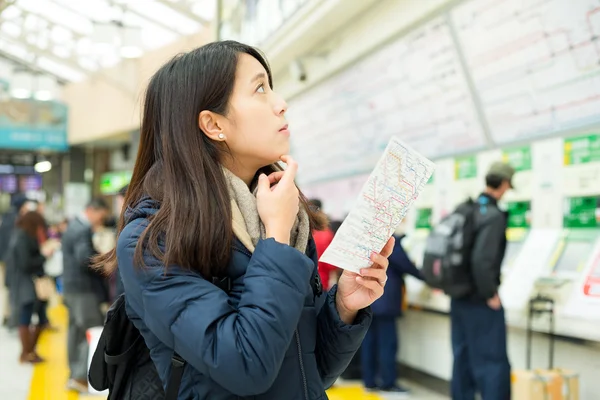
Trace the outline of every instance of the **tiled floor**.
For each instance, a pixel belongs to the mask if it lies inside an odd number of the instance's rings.
[[[18,363],[18,359],[20,352],[20,344],[16,332],[10,333],[5,328],[0,328],[0,398],[5,399],[9,399],[22,400],[27,399],[31,377],[33,373],[33,367],[29,365],[22,365]]]
[[[102,399],[97,396],[80,396],[64,389],[67,377],[66,346],[66,326],[67,316],[66,309],[60,305],[50,310],[50,317],[53,324],[59,328],[59,332],[43,333],[38,347],[39,353],[48,361],[34,367],[17,363],[20,346],[16,333],[9,333],[5,328],[0,328],[0,398],[14,400],[81,400]],[[402,398],[407,398],[397,396],[366,393],[361,387],[360,382],[348,382],[340,381],[328,393],[330,400],[382,400]],[[402,383],[413,390],[410,399],[423,400],[442,400],[447,398],[408,382]]]

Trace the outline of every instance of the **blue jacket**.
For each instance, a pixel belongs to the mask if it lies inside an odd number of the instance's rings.
[[[378,316],[399,317],[402,313],[403,283],[403,275],[408,274],[413,276],[418,279],[423,280],[421,272],[408,257],[402,246],[401,242],[404,236],[395,236],[396,240],[393,251],[389,258],[388,279],[386,285],[386,289],[382,297],[374,302],[371,307],[374,315]]]
[[[118,263],[125,290],[127,314],[143,336],[165,387],[169,377],[173,349],[187,361],[178,399],[211,400],[237,399],[274,400],[287,399],[326,400],[325,388],[329,387],[345,369],[363,340],[371,321],[371,312],[367,309],[359,312],[353,325],[346,325],[340,319],[335,307],[336,288],[316,297],[310,284],[311,280],[318,279],[315,245],[311,239],[306,255],[293,248],[270,239],[260,241],[252,255],[236,239],[227,272],[232,281],[232,290],[227,294],[197,274],[176,266],[170,266],[166,271],[159,261],[146,252],[144,257],[147,268],[133,267],[134,251],[141,233],[148,224],[148,216],[156,213],[159,204],[151,200],[144,200],[133,210],[128,210],[128,221],[119,238],[117,246]]]

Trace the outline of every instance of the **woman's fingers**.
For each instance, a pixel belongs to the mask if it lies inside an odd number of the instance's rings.
[[[296,174],[298,169],[298,165],[296,161],[289,155],[281,156],[281,160],[287,164],[287,167],[283,175],[280,180],[282,184],[293,186],[295,185],[294,181],[296,177]]]
[[[277,171],[277,172],[270,173],[268,177],[270,185],[273,185],[279,182],[283,176],[285,172],[286,171]]]
[[[387,242],[386,244],[380,253],[381,255],[387,259],[391,254],[393,250],[395,243],[395,238],[392,236]]]
[[[383,287],[382,283],[377,280],[365,278],[357,275],[356,279],[357,283],[372,291],[378,295],[381,295],[383,292]]]
[[[373,263],[374,263],[372,267],[370,268],[382,268],[386,270],[388,268],[389,264],[388,258],[384,256],[381,254],[373,253],[370,258]]]
[[[367,277],[372,278],[380,282],[380,283],[384,283],[387,279],[387,274],[385,269],[381,268],[366,268],[361,270],[361,276],[363,277]]]
[[[386,269],[382,268],[383,267],[375,268],[372,267],[361,270],[361,276],[367,280],[374,280],[384,288],[386,282],[388,278]]]

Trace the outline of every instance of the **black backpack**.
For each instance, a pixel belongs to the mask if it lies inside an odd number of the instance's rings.
[[[172,366],[170,377],[165,394],[163,386],[144,340],[139,331],[128,318],[125,308],[125,294],[121,294],[110,308],[107,314],[105,324],[96,349],[92,357],[88,375],[89,381],[92,387],[99,391],[109,390],[108,400],[177,400],[186,361],[174,352],[171,360]],[[231,288],[231,281],[228,277],[223,279],[213,278],[213,283],[228,293]]]
[[[422,270],[426,283],[431,287],[443,290],[449,296],[453,298],[460,298],[469,295],[474,289],[471,271],[471,255],[476,235],[476,213],[477,205],[471,198],[459,205],[455,211],[442,219],[438,225],[430,232],[426,242]]]

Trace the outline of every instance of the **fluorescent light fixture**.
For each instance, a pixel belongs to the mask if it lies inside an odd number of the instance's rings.
[[[126,58],[140,58],[143,54],[143,49],[141,35],[141,29],[134,27],[123,27],[122,30],[122,44],[120,48],[120,53],[121,57]]]
[[[51,92],[46,90],[35,91],[34,97],[36,100],[43,101],[48,101],[53,99],[53,96]]]
[[[132,59],[133,58],[138,58],[142,56],[143,55],[143,51],[141,48],[133,46],[125,46],[121,47],[120,52],[121,57],[126,58]]]
[[[50,161],[41,161],[37,163],[34,166],[35,171],[39,173],[42,173],[50,171],[52,167],[52,165]]]
[[[37,89],[34,94],[34,98],[40,101],[48,101],[53,99],[57,97],[58,85],[55,79],[48,75],[39,75],[37,81]]]
[[[18,71],[13,74],[11,85],[11,94],[13,97],[21,99],[30,98],[32,94],[33,84],[33,77],[30,72],[22,71]]]
[[[11,90],[11,93],[12,97],[19,99],[26,99],[31,98],[31,94],[32,94],[30,90],[21,88],[16,88]]]

